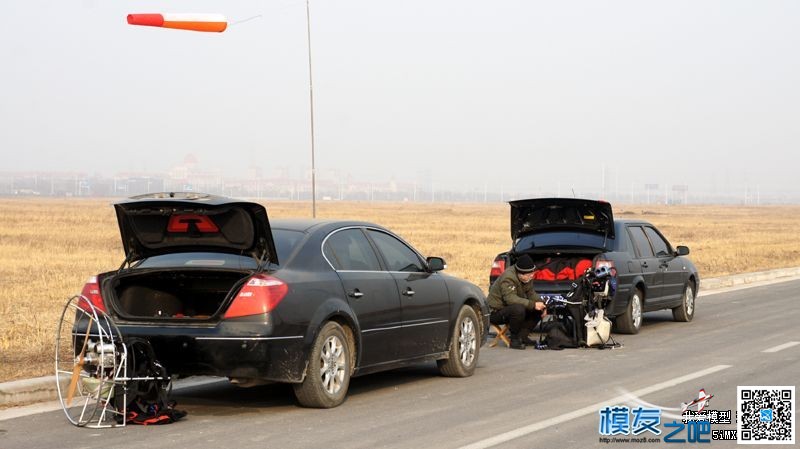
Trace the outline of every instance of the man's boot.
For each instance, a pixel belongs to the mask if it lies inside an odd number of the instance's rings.
[[[523,351],[526,347],[526,344],[522,342],[519,336],[520,335],[512,335],[510,338],[510,346],[508,346],[512,349],[523,349]]]
[[[532,339],[529,337],[530,331],[526,329],[522,329],[520,332],[520,341],[524,344],[528,346],[536,346],[537,342]]]

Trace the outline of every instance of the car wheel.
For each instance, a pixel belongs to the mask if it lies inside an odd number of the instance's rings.
[[[681,305],[678,306],[672,309],[673,317],[674,320],[680,322],[688,322],[692,321],[695,310],[695,299],[694,288],[692,284],[688,283],[685,288],[682,298]]]
[[[479,339],[479,328],[477,315],[472,307],[464,304],[459,312],[453,331],[451,338],[451,342],[447,358],[442,360],[438,360],[437,364],[441,374],[450,377],[467,377],[473,375],[477,362],[480,348]]]
[[[295,396],[300,404],[305,407],[322,408],[330,408],[338,406],[344,401],[349,385],[351,370],[351,351],[343,328],[337,322],[328,322],[322,328],[314,341],[308,362],[306,376],[302,383],[294,385]]]
[[[641,326],[643,318],[642,315],[642,291],[636,288],[629,301],[629,303],[624,313],[616,319],[615,323],[617,332],[627,334],[637,334]]]

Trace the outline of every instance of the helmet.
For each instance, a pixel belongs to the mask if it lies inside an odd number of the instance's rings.
[[[601,278],[604,277],[609,276],[611,273],[608,267],[604,265],[603,266],[597,267],[595,271],[595,277]]]

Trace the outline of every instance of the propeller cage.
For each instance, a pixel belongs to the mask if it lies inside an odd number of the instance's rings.
[[[61,406],[70,423],[78,427],[98,428],[124,427],[126,422],[129,386],[129,382],[156,382],[169,384],[169,377],[128,377],[128,347],[114,321],[102,310],[96,307],[86,296],[78,295],[69,299],[62,312],[56,338],[55,368],[58,395]]]

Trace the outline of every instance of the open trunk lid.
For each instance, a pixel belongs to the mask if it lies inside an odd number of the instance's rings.
[[[509,203],[511,207],[511,235],[514,242],[519,236],[546,231],[578,231],[598,233],[612,239],[615,237],[614,230],[614,223],[611,205],[603,201],[568,198],[539,198],[513,201]]]
[[[217,252],[251,256],[268,262],[279,263],[266,210],[262,205],[218,196],[189,192],[171,192],[140,195],[114,204],[127,261],[131,262],[158,255],[185,252]]]

